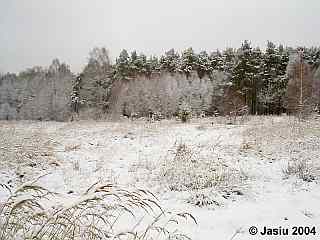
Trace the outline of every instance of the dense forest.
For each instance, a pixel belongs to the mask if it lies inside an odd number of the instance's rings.
[[[232,88],[232,93],[240,96],[251,114],[279,114],[296,108],[297,103],[290,109],[290,98],[296,100],[298,95],[297,78],[304,78],[304,84],[310,84],[309,92],[303,93],[305,97],[319,91],[319,79],[320,53],[320,48],[316,47],[309,48],[305,47],[294,48],[281,45],[277,46],[269,40],[264,50],[258,47],[253,48],[249,41],[244,41],[239,49],[228,48],[222,51],[216,50],[210,53],[203,51],[197,53],[191,47],[179,53],[173,49],[169,50],[159,57],[155,56],[150,56],[134,51],[130,53],[123,49],[113,64],[110,58],[108,52],[105,48],[94,48],[89,55],[88,62],[81,73],[76,76],[71,73],[67,65],[56,60],[48,69],[37,67],[32,68],[18,74],[1,74],[0,88],[5,79],[30,79],[40,75],[44,76],[63,75],[64,79],[66,74],[73,82],[70,91],[69,109],[77,113],[83,109],[99,109],[100,113],[107,113],[115,105],[119,105],[119,92],[126,87],[126,92],[122,95],[127,96],[130,92],[141,91],[136,95],[144,105],[148,105],[140,95],[148,95],[148,81],[157,78],[156,83],[150,87],[151,95],[158,95],[151,105],[168,105],[169,103],[158,98],[168,98],[165,94],[159,95],[159,91],[165,92],[169,89],[168,85],[159,89],[162,79],[169,79],[185,78],[189,89],[178,95],[178,91],[181,86],[180,79],[174,89],[170,86],[172,93],[177,100],[177,105],[186,104],[195,98],[199,98],[202,102],[197,105],[205,112],[210,108],[218,109],[221,101],[217,101],[215,97],[221,88],[224,92]],[[127,105],[133,100],[128,98],[128,102],[121,102],[121,111],[125,116]],[[8,96],[2,92],[0,105],[4,103]],[[319,99],[313,97],[313,106],[319,105]],[[175,104],[168,116],[173,115],[177,108]],[[147,114],[148,110],[146,109],[139,114],[142,116]],[[161,112],[164,108],[154,107]],[[51,91],[57,92],[55,85]],[[55,97],[49,94],[52,102]],[[205,78],[205,86],[201,80]],[[148,107],[154,112],[153,106]],[[221,97],[228,98],[223,93]],[[294,79],[290,85],[290,79]],[[150,99],[155,97],[149,95]],[[159,90],[154,90],[156,86]]]
[[[184,74],[187,78],[195,71],[200,79],[206,76],[214,80],[214,74],[218,71],[224,73],[226,76],[222,85],[231,86],[243,96],[251,114],[278,114],[286,111],[286,96],[290,72],[294,71],[294,64],[304,64],[309,66],[310,75],[317,70],[320,64],[320,48],[315,47],[309,48],[303,47],[297,48],[285,47],[282,45],[277,46],[268,40],[266,48],[263,52],[259,47],[253,48],[249,41],[244,41],[241,47],[237,49],[229,48],[222,51],[217,50],[210,53],[203,51],[197,53],[191,48],[186,49],[180,53],[172,49],[166,52],[160,57],[153,56],[147,57],[144,53],[137,54],[136,50],[129,54],[127,50],[123,50],[117,59],[115,64],[112,65],[105,49],[96,49],[91,53],[89,62],[82,74],[82,76],[88,75],[89,71],[98,72],[105,72],[105,76],[110,76],[95,83],[100,84],[106,84],[118,80],[132,81],[142,75],[148,77],[165,72],[173,74]],[[301,62],[297,52],[303,52]]]

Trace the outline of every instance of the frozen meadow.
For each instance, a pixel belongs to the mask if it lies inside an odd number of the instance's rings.
[[[143,120],[110,122],[106,121],[51,122],[9,121],[0,121],[0,177],[1,183],[12,190],[40,176],[37,185],[59,194],[42,203],[44,212],[57,206],[62,206],[68,209],[82,201],[87,201],[89,196],[82,194],[94,184],[110,184],[126,190],[143,189],[152,192],[160,205],[165,211],[180,213],[190,213],[197,222],[182,220],[176,228],[192,239],[279,239],[279,236],[249,235],[249,227],[256,226],[260,232],[265,226],[270,228],[287,227],[291,231],[292,227],[307,226],[316,228],[316,235],[310,234],[307,239],[320,239],[320,184],[320,126],[319,119],[313,118],[301,121],[294,117],[284,116],[250,116],[232,123],[222,117],[198,119],[192,119],[188,124],[173,120],[165,120],[157,122],[147,122]],[[119,226],[113,231],[138,231],[144,222],[152,221],[149,214],[137,213],[135,222],[124,216],[118,218]],[[8,192],[4,186],[0,193],[1,202],[8,198]],[[306,235],[301,236],[297,235],[289,239],[306,239]],[[138,220],[140,226],[134,227]]]

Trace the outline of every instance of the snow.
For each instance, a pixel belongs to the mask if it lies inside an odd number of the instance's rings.
[[[317,236],[309,235],[308,239],[318,239],[320,234],[320,189],[317,177],[311,182],[304,181],[296,176],[285,176],[283,171],[287,165],[289,159],[296,155],[288,151],[293,141],[302,142],[300,156],[308,156],[314,163],[319,157],[320,150],[312,142],[319,143],[319,130],[303,133],[294,139],[291,134],[296,134],[292,131],[291,118],[284,116],[282,117],[254,117],[246,123],[235,125],[226,125],[223,118],[205,119],[195,119],[185,124],[172,120],[164,120],[160,122],[148,123],[139,120],[135,121],[107,122],[82,121],[71,123],[43,122],[16,122],[10,124],[28,131],[40,128],[47,138],[54,142],[54,154],[60,165],[42,171],[44,173],[51,172],[39,180],[42,185],[53,191],[63,193],[70,201],[63,206],[72,205],[76,200],[72,196],[81,194],[96,181],[115,183],[126,188],[143,188],[152,191],[159,199],[162,207],[177,212],[190,212],[197,220],[197,226],[190,221],[181,226],[183,231],[193,239],[270,239],[280,239],[280,236],[250,236],[248,228],[255,225],[261,232],[264,227],[286,227],[303,226],[316,227]],[[217,158],[227,166],[246,176],[246,179],[240,179],[231,186],[225,186],[207,189],[176,192],[168,189],[166,184],[159,174],[165,160],[171,157],[179,144],[185,144],[202,157],[211,157],[214,162]],[[219,204],[200,207],[188,202],[189,197],[199,193],[208,196]],[[12,178],[12,169],[0,169],[0,179],[6,181]],[[305,236],[287,236],[282,239],[307,239]],[[226,191],[232,192],[234,190],[241,191],[239,195],[231,193],[230,197],[225,198]],[[33,172],[29,170],[26,175],[32,178]],[[317,125],[309,124],[317,129]],[[69,190],[74,193],[68,195]],[[8,124],[2,121],[2,125]],[[305,146],[310,145],[309,149]]]

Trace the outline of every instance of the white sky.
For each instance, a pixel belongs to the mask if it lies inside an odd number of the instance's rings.
[[[139,52],[160,55],[166,50],[173,48],[180,50],[191,46],[197,51],[202,49],[210,51],[227,47],[239,47],[244,39],[250,39],[254,45],[264,48],[267,40],[295,47],[299,45],[312,46],[320,46],[320,0],[263,0],[199,0],[195,1],[183,0],[61,0],[0,0],[0,72],[16,72],[35,65],[47,66],[56,57],[70,65],[74,72],[80,71],[87,60],[88,52],[95,46],[105,46],[110,52],[113,60],[124,47],[130,51],[135,49]]]

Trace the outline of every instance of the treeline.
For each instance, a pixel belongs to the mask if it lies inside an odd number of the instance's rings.
[[[251,114],[278,114],[284,111],[284,101],[288,79],[286,72],[289,61],[289,56],[298,52],[298,50],[303,50],[303,60],[307,63],[314,69],[318,67],[320,62],[320,48],[297,48],[285,47],[282,45],[277,46],[269,40],[264,51],[257,47],[254,49],[249,41],[244,41],[241,47],[237,49],[229,48],[222,51],[218,50],[210,53],[203,51],[197,53],[191,48],[186,49],[180,53],[172,49],[159,58],[155,56],[147,57],[144,53],[137,54],[136,50],[130,54],[124,49],[120,54],[113,67],[113,78],[116,79],[126,80],[135,79],[136,76],[141,74],[149,76],[155,73],[165,72],[186,74],[187,78],[193,71],[197,72],[199,79],[206,75],[210,77],[214,71],[222,71],[228,76],[226,84],[230,84],[244,96],[246,103],[249,107]]]
[[[161,108],[153,107],[160,111],[166,107],[168,100],[178,102],[170,105],[173,113],[182,102],[190,101],[196,106],[207,108],[218,109],[221,104],[221,96],[228,101],[232,98],[242,96],[244,102],[249,108],[250,114],[279,114],[288,110],[286,103],[288,91],[291,95],[292,109],[299,105],[296,101],[299,91],[296,79],[291,85],[287,83],[292,78],[298,79],[298,62],[293,63],[299,50],[303,50],[303,62],[309,78],[320,67],[320,48],[316,47],[309,48],[305,47],[299,48],[286,47],[282,45],[277,46],[273,43],[268,41],[264,50],[258,47],[253,47],[249,41],[244,41],[239,48],[228,48],[222,51],[218,50],[209,53],[205,51],[195,52],[191,47],[179,53],[173,49],[166,52],[161,56],[149,56],[135,51],[129,52],[123,49],[113,64],[106,48],[94,48],[89,54],[88,62],[77,77],[71,73],[68,65],[55,60],[49,68],[34,67],[18,74],[0,74],[0,111],[4,117],[10,108],[13,116],[18,115],[22,105],[32,105],[29,95],[36,100],[37,93],[40,91],[40,83],[51,80],[49,85],[41,88],[47,89],[45,94],[41,94],[38,103],[43,103],[48,97],[46,109],[52,109],[52,113],[60,110],[56,106],[72,106],[72,112],[78,112],[85,109],[95,109],[94,115],[98,118],[109,111],[111,106],[119,103],[117,96],[128,96],[121,107],[123,113],[131,103],[131,108],[135,110],[133,105],[138,102],[142,102],[145,108],[150,108],[159,103]],[[119,93],[123,85],[118,83],[126,83],[126,92]],[[188,80],[180,86],[176,85],[186,78]],[[73,83],[70,87],[67,79],[73,79]],[[169,95],[165,92],[169,85],[171,90]],[[320,83],[317,85],[309,82],[318,88],[320,96]],[[320,81],[320,70],[315,74]],[[63,97],[59,97],[58,91],[63,91]],[[158,79],[149,84],[147,80]],[[68,91],[69,101],[64,97]],[[21,87],[10,86],[11,82]],[[135,83],[137,79],[144,79],[139,83]],[[172,77],[166,77],[168,73]],[[166,98],[164,102],[160,100]],[[98,115],[96,110],[100,111]]]
[[[73,80],[75,77],[70,70],[68,65],[64,63],[60,63],[58,59],[54,59],[52,63],[48,68],[38,67],[34,67],[21,72],[18,74],[12,74],[8,73],[0,77],[0,119],[13,120],[29,119],[38,120],[52,120],[65,121],[70,115],[70,96]]]

